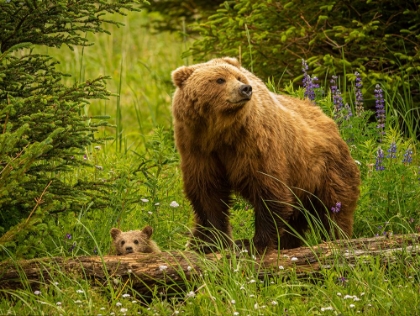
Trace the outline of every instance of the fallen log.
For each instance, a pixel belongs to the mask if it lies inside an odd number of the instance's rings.
[[[232,260],[232,253],[202,255],[192,252],[173,251],[156,254],[132,254],[124,256],[85,256],[69,258],[63,257],[52,257],[12,262],[8,261],[0,263],[0,288],[15,289],[27,285],[33,287],[51,280],[55,270],[74,275],[83,275],[103,285],[114,283],[129,283],[131,287],[144,295],[149,294],[157,288],[180,288],[194,276],[198,276],[204,268],[208,269],[209,263],[214,264],[222,260]],[[299,275],[306,275],[339,266],[348,267],[364,261],[369,262],[373,258],[378,258],[387,264],[391,264],[403,256],[405,260],[411,259],[420,260],[420,234],[409,234],[407,235],[390,235],[378,237],[327,242],[311,247],[303,247],[286,250],[269,252],[262,256],[256,258],[243,252],[236,253],[236,257],[260,266],[261,274],[269,274],[287,273],[292,270]]]

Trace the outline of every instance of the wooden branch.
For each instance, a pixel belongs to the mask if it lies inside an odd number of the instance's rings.
[[[25,260],[14,262],[7,261],[0,263],[0,288],[14,289],[23,286],[24,278],[30,286],[37,287],[38,283],[48,282],[58,272],[77,276],[84,275],[97,282],[104,285],[108,283],[128,283],[141,294],[150,294],[156,286],[163,290],[168,288],[179,289],[194,275],[198,275],[205,265],[207,270],[210,263],[215,263],[221,260],[230,260],[228,252],[224,255],[217,253],[204,256],[193,252],[174,252],[154,254],[132,254],[124,256],[86,256],[71,258],[64,258],[60,257]],[[237,253],[236,255],[261,266],[263,274],[287,273],[292,270],[303,276],[341,265],[347,267],[364,260],[369,263],[372,257],[378,257],[388,264],[392,264],[402,255],[407,259],[420,255],[420,234],[410,234],[408,235],[391,235],[379,237],[326,242],[313,247],[303,247],[280,251],[272,251],[259,258],[254,259],[246,253]]]

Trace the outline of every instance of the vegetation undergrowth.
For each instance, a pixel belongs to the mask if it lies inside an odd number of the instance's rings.
[[[109,252],[111,240],[109,232],[113,226],[123,230],[138,229],[149,223],[154,229],[153,237],[163,250],[182,250],[187,241],[191,224],[191,209],[182,192],[182,182],[172,136],[170,106],[173,87],[170,78],[170,71],[187,62],[180,58],[186,42],[166,33],[151,34],[139,27],[147,21],[146,15],[131,13],[119,18],[125,27],[107,26],[112,35],[87,35],[95,45],[83,48],[75,47],[74,51],[48,48],[48,52],[59,61],[58,70],[73,75],[66,80],[83,81],[90,76],[111,75],[107,88],[118,96],[92,102],[83,109],[91,115],[109,115],[114,128],[107,127],[96,132],[106,137],[112,135],[114,139],[103,144],[87,146],[84,158],[94,166],[81,166],[64,176],[73,181],[83,178],[105,182],[109,201],[106,208],[98,210],[88,203],[77,212],[58,213],[47,217],[41,210],[36,214],[49,229],[36,225],[22,239],[28,238],[33,251],[29,257],[105,255]],[[23,290],[0,289],[0,314],[21,315],[46,314],[79,315],[109,314],[118,315],[309,315],[351,315],[360,313],[366,315],[420,315],[420,259],[403,255],[392,265],[377,259],[363,258],[350,265],[338,264],[306,278],[301,278],[297,271],[284,271],[280,268],[264,278],[250,255],[244,254],[231,260],[223,259],[216,263],[202,260],[203,273],[186,283],[186,288],[166,296],[156,289],[152,298],[145,299],[129,285],[114,283],[92,285],[86,277],[65,274],[58,265],[45,266],[51,280],[40,280],[38,288],[31,288],[25,280]],[[361,195],[355,217],[354,237],[371,237],[388,233],[411,233],[420,231],[420,169],[419,144],[415,137],[419,132],[419,126],[412,124],[411,138],[403,138],[399,120],[411,120],[409,115],[402,116],[394,107],[395,102],[410,102],[408,97],[376,87],[364,87],[356,73],[351,81],[345,83],[338,78],[326,78],[322,87],[316,86],[316,80],[310,77],[302,89],[295,90],[291,84],[284,87],[268,82],[270,89],[300,97],[313,96],[314,106],[321,106],[325,112],[336,120],[341,132],[361,170],[362,178]],[[234,239],[249,238],[253,235],[253,209],[238,197],[232,208]],[[1,244],[1,259],[17,262],[26,256],[24,240],[19,240],[13,244]],[[377,112],[361,110],[365,89],[375,89]],[[313,232],[308,235],[309,244],[315,245],[320,239]]]

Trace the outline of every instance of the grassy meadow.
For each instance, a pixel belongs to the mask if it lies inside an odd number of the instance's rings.
[[[51,54],[61,63],[57,69],[72,76],[66,78],[67,84],[109,74],[108,89],[116,95],[107,100],[94,101],[84,109],[87,115],[109,115],[114,127],[101,129],[97,136],[112,136],[114,140],[86,149],[85,158],[93,164],[63,176],[65,181],[75,181],[86,178],[112,183],[112,193],[108,207],[102,211],[91,210],[92,205],[87,205],[79,212],[52,216],[48,223],[54,233],[42,238],[47,251],[39,256],[105,255],[109,253],[111,240],[109,232],[113,226],[123,230],[140,229],[147,224],[155,228],[153,237],[163,250],[182,250],[187,241],[192,221],[192,210],[182,192],[182,177],[178,166],[179,158],[174,146],[170,108],[173,87],[169,73],[177,67],[192,62],[181,57],[190,43],[176,34],[155,33],[141,26],[147,23],[147,15],[143,13],[130,13],[125,17],[114,17],[125,23],[124,27],[108,26],[111,35],[87,35],[94,46],[55,49],[37,48],[38,52]],[[186,289],[168,297],[157,292],[147,301],[126,284],[91,285],[86,279],[64,274],[57,265],[48,268],[53,280],[42,283],[38,290],[31,289],[22,276],[25,288],[17,290],[1,290],[0,315],[289,315],[420,315],[420,258],[407,256],[403,251],[395,264],[387,266],[383,261],[369,258],[351,265],[326,270],[308,279],[302,279],[293,271],[270,278],[258,279],[259,272],[249,258],[240,258],[234,263],[224,260],[215,265],[203,261],[204,271],[210,271],[188,283]],[[356,113],[356,81],[347,78],[348,101],[353,115],[334,114],[334,104],[328,92],[318,94],[316,101],[329,115],[335,115],[344,139],[348,142],[354,159],[358,161],[362,176],[361,196],[355,218],[354,237],[371,237],[388,233],[396,234],[420,232],[420,171],[419,144],[415,137],[403,137],[398,124],[399,118],[392,105],[392,101],[411,102],[398,95],[383,90],[385,110],[385,127],[378,129],[377,122],[368,118],[370,112]],[[253,211],[246,202],[238,198],[232,209],[232,220],[235,239],[253,237]],[[287,93],[303,97],[303,89],[295,90],[286,82],[276,86],[269,83],[270,89],[284,89]],[[308,242],[313,245],[320,241],[315,235],[308,236]],[[9,260],[18,260],[18,254],[9,253]],[[363,87],[372,91],[376,87]]]

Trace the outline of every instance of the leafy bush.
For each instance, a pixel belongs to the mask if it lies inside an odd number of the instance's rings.
[[[105,1],[32,1],[6,1],[0,3],[0,54],[0,124],[2,131],[0,138],[1,147],[0,152],[0,233],[19,223],[22,219],[27,218],[0,239],[5,245],[13,239],[14,234],[21,234],[20,242],[26,242],[34,223],[41,223],[47,214],[78,210],[89,202],[93,202],[99,209],[103,203],[104,196],[98,183],[75,178],[68,172],[88,164],[84,157],[84,151],[86,147],[101,140],[95,139],[95,132],[99,126],[107,126],[106,117],[88,117],[84,112],[84,107],[90,99],[107,98],[110,94],[105,87],[105,77],[99,77],[67,87],[60,82],[64,74],[55,70],[56,62],[47,55],[34,54],[31,49],[34,44],[52,47],[79,45],[91,45],[83,35],[90,32],[105,32],[101,25],[105,23],[117,23],[105,18],[104,13],[121,13],[123,9],[136,10],[135,1],[123,0],[110,4]]]

